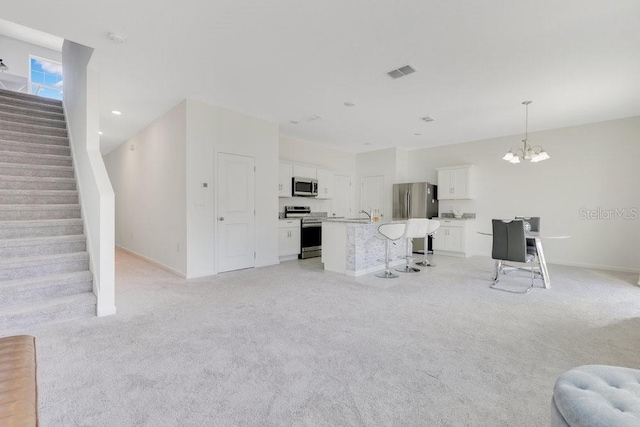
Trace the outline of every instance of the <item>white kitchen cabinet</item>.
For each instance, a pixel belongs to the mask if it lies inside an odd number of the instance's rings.
[[[285,163],[280,163],[279,168],[278,196],[279,197],[292,197],[292,185],[293,169],[293,165]]]
[[[469,256],[469,242],[473,233],[473,226],[470,225],[472,220],[454,220],[440,219],[441,225],[437,232],[433,241],[433,249],[435,254],[444,255],[460,256],[465,257]]]
[[[306,178],[317,179],[317,169],[313,167],[297,164],[293,164],[293,176],[296,177]]]
[[[317,199],[332,199],[334,195],[334,173],[330,171],[321,169],[317,169],[318,191]]]
[[[279,257],[296,258],[301,250],[301,228],[299,219],[284,219],[279,221],[279,227],[278,234],[279,244],[278,253]]]
[[[472,174],[473,166],[469,165],[464,166],[458,166],[442,168],[438,168],[438,200],[472,199]]]

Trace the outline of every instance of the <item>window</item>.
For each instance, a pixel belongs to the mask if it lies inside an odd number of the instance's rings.
[[[62,65],[57,62],[33,56],[30,56],[29,92],[32,94],[53,99],[62,100],[63,88]]]

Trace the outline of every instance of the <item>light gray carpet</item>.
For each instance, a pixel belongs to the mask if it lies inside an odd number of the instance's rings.
[[[555,266],[551,266],[552,290],[535,289],[528,295],[515,295],[489,289],[493,262],[487,258],[436,258],[437,267],[389,282],[371,276],[355,279],[321,271],[318,259],[219,275],[205,280],[185,281],[130,255],[117,252],[117,315],[47,327],[36,331],[39,361],[40,411],[42,426],[178,426],[229,425],[266,426],[421,425],[543,426],[549,423],[550,398],[555,380],[563,371],[582,364],[609,364],[638,368],[640,363],[640,288],[636,287],[637,275]],[[526,286],[527,274],[518,281]]]

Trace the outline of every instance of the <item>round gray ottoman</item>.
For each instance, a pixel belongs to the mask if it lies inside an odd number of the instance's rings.
[[[556,382],[553,395],[551,409],[551,426],[594,426],[640,426],[640,370],[613,366],[593,365],[588,365],[571,369],[560,376]]]

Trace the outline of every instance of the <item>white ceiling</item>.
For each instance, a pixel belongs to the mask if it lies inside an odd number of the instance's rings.
[[[103,152],[108,152],[183,99],[194,98],[279,123],[284,135],[356,152],[395,146],[415,148],[462,142],[524,132],[523,100],[531,98],[530,130],[539,130],[640,115],[640,2],[636,0],[537,0],[505,1],[425,0],[401,1],[341,0],[306,1],[296,0],[189,0],[180,2],[163,0],[59,1],[25,0],[3,3],[2,18],[96,48],[94,62],[101,72],[101,120]],[[408,64],[419,71],[396,81],[387,76],[386,71]],[[106,38],[107,32],[122,32],[128,40],[119,46]],[[301,119],[315,114],[323,118],[308,124]],[[437,120],[426,124],[418,118],[429,115]],[[109,113],[115,109],[124,112],[119,118]],[[355,102],[355,107],[344,107],[345,100]],[[301,120],[297,126],[289,120]]]

